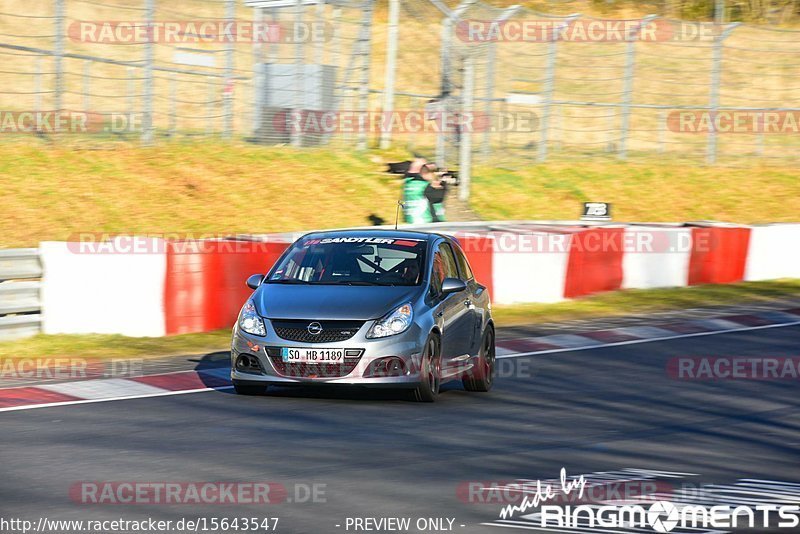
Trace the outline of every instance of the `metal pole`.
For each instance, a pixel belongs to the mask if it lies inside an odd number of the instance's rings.
[[[254,136],[259,128],[262,114],[262,95],[263,91],[262,78],[263,49],[264,45],[259,39],[254,39],[252,46],[253,79],[252,84],[253,88],[252,117],[252,130]],[[253,23],[255,28],[261,28],[264,24],[264,11],[262,7],[255,7],[253,10]],[[266,32],[259,32],[258,35],[262,35]]]
[[[396,66],[398,42],[398,29],[400,6],[400,0],[389,0],[389,14],[385,74],[383,111],[384,115],[388,118],[394,110],[394,97]],[[388,149],[391,144],[391,128],[386,128],[381,132],[380,145],[380,149]],[[387,124],[391,124],[390,120]]]
[[[441,81],[439,103],[439,119],[440,123],[436,143],[436,161],[438,167],[446,167],[446,134],[447,114],[447,101],[451,92],[451,81],[452,47],[453,29],[460,19],[462,14],[468,10],[477,0],[463,0],[455,9],[449,12],[444,4],[436,6],[447,14],[442,23],[441,34],[440,66],[441,72]]]
[[[460,130],[459,176],[461,181],[459,188],[459,199],[465,202],[469,200],[471,183],[471,152],[472,130],[473,126],[470,121],[466,121],[470,126]],[[466,56],[464,63],[463,98],[462,118],[468,117],[473,113],[474,95],[474,80],[475,76],[474,59],[472,56]]]
[[[333,12],[333,30],[331,52],[331,64],[336,66],[337,75],[338,77],[338,72],[342,66],[342,42],[340,29],[341,25],[342,9],[336,5],[334,5]],[[342,78],[345,76],[342,72]]]
[[[489,158],[490,150],[490,126],[492,114],[492,108],[494,93],[495,63],[496,61],[496,43],[490,42],[488,44],[486,70],[486,81],[484,99],[484,114],[483,121],[485,125],[483,132],[481,154],[483,159]]]
[[[316,39],[316,30],[321,27],[324,35],[325,7],[325,0],[317,0],[315,10],[315,24],[318,28],[311,28],[308,34],[312,39]],[[317,65],[323,65],[324,40],[314,40],[314,60]]]
[[[646,17],[634,28],[626,35],[626,51],[623,84],[622,118],[619,145],[618,157],[623,160],[627,158],[627,143],[630,125],[631,103],[632,105],[635,61],[635,45],[637,40],[636,35],[644,25],[645,25],[657,17],[653,15]]]
[[[482,155],[484,159],[488,157],[490,152],[490,132],[491,128],[488,127],[492,112],[494,94],[495,74],[495,67],[497,50],[495,41],[490,41],[487,45],[488,48],[487,52],[485,98],[484,112],[485,114],[484,121],[487,127],[483,128]],[[501,24],[513,16],[521,7],[515,5],[504,10],[500,17],[494,21],[497,25]]]
[[[148,37],[145,46],[144,73],[144,95],[142,125],[142,136],[141,140],[143,144],[148,145],[152,144],[154,139],[153,114],[154,78],[153,72],[154,54],[154,26],[155,0],[145,0],[146,8],[145,16],[147,25]]]
[[[224,95],[224,116],[223,139],[231,139],[233,128],[233,85],[235,61],[234,55],[235,47],[235,36],[229,35],[229,40],[227,44],[225,53],[226,59]],[[235,0],[226,0],[226,22],[232,26],[235,24],[236,11]]]
[[[293,87],[294,85],[293,106],[293,113],[298,114],[303,114],[305,87],[305,76],[303,76],[303,63],[304,57],[303,43],[297,37],[297,33],[302,26],[303,16],[303,5],[302,0],[296,0],[295,5],[295,25],[294,29],[295,49]],[[291,128],[290,140],[293,147],[302,147],[302,133],[295,128]]]
[[[555,31],[547,45],[548,48],[547,53],[545,69],[545,77],[542,106],[542,116],[540,126],[540,141],[538,147],[538,161],[542,162],[546,161],[548,149],[549,121],[553,97],[554,87],[555,68],[557,48],[557,35]]]
[[[538,147],[538,151],[537,160],[541,162],[546,161],[548,150],[549,122],[553,97],[555,81],[555,72],[557,53],[557,44],[560,32],[564,27],[569,26],[578,15],[572,15],[564,21],[561,25],[553,28],[553,34],[548,42],[548,46],[545,70],[545,77],[542,106],[542,116],[540,126],[540,141]]]
[[[271,39],[269,44],[268,59],[269,63],[277,63],[277,59],[279,54],[279,39]],[[279,27],[280,19],[279,10],[275,8],[268,8],[270,24],[273,25],[271,29]],[[274,35],[271,32],[270,35]]]
[[[63,58],[64,54],[64,40],[65,0],[55,0],[54,27],[54,59],[55,81],[54,110],[59,112],[62,108],[64,85]]]
[[[447,121],[446,116],[446,99],[448,98],[450,90],[450,50],[453,20],[447,16],[442,23],[440,60],[441,76],[440,94],[437,105],[438,107],[437,119],[439,123],[436,141],[436,152],[435,157],[437,166],[443,169],[446,165],[446,134],[444,130]]]
[[[544,97],[542,105],[542,116],[540,126],[540,141],[538,147],[538,153],[537,160],[541,162],[546,161],[548,149],[549,121],[554,91],[557,45],[559,34],[564,28],[569,26],[579,15],[574,13],[566,19],[560,26],[554,27],[552,36],[548,43],[548,50],[545,71]]]
[[[714,8],[715,16],[715,22],[718,26],[724,24],[725,20],[725,0],[715,0],[715,10]]]
[[[364,13],[362,21],[363,27],[363,37],[361,45],[362,65],[361,78],[359,88],[359,124],[357,142],[357,150],[366,150],[368,134],[367,114],[369,110],[369,89],[371,58],[371,37],[372,17],[374,6],[374,0],[365,0]]]
[[[721,75],[722,47],[723,40],[738,26],[738,22],[723,29],[714,40],[712,62],[710,95],[709,96],[709,111],[712,119],[708,134],[708,140],[706,160],[708,164],[712,164],[716,163],[717,157],[717,134],[714,125],[719,105],[719,94]]]

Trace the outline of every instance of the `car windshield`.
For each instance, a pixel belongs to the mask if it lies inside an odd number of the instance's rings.
[[[419,239],[364,237],[332,237],[328,238],[306,238],[294,244],[292,248],[273,269],[266,283],[285,284],[353,285],[396,285],[411,286],[420,284],[423,277],[426,241]]]

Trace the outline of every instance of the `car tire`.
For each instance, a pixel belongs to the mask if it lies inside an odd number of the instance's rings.
[[[479,353],[478,362],[469,375],[463,378],[462,381],[465,390],[472,392],[488,392],[492,387],[495,373],[496,353],[494,339],[494,331],[492,327],[488,326],[484,335]]]
[[[434,402],[438,396],[441,378],[441,355],[439,338],[435,335],[431,335],[427,340],[424,349],[420,367],[421,384],[414,391],[414,397],[417,402]]]
[[[269,386],[265,385],[242,384],[235,382],[233,384],[235,392],[240,395],[248,395],[248,396],[264,394]]]

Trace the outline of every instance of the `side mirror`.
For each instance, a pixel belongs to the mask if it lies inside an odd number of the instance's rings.
[[[466,290],[467,286],[465,282],[461,279],[448,277],[443,280],[442,285],[442,295],[447,295],[453,293],[457,293]]]
[[[258,274],[253,274],[247,279],[246,284],[249,288],[253,289],[257,289],[262,282],[265,276]]]

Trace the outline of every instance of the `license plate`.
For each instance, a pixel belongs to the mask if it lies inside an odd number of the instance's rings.
[[[306,363],[317,364],[340,363],[343,361],[345,352],[344,349],[327,349],[305,348],[287,348],[285,347],[281,349],[282,362],[287,363]]]

